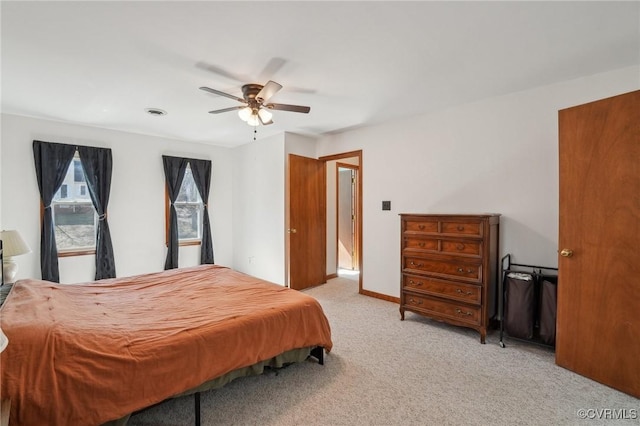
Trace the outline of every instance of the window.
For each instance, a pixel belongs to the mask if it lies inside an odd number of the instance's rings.
[[[75,159],[74,157],[73,164],[74,182],[83,182],[85,181],[84,172],[80,159]]]
[[[178,238],[181,245],[199,244],[202,237],[202,218],[204,207],[203,203],[193,177],[190,165],[187,165],[184,178],[177,198],[174,204],[177,212],[178,234]],[[167,234],[168,232],[168,213],[167,215]],[[168,195],[167,197],[167,205],[169,205]]]
[[[95,243],[97,223],[97,215],[86,189],[86,183],[82,166],[76,152],[76,156],[70,165],[63,184],[54,197],[52,203],[53,221],[56,244],[59,254],[63,256],[74,254],[86,254],[95,252]]]

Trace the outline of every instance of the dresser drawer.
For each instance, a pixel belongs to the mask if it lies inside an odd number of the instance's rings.
[[[472,307],[465,305],[429,297],[418,295],[411,293],[404,293],[404,304],[407,309],[421,311],[427,314],[435,314],[439,317],[444,317],[467,323],[476,325],[481,323],[482,312],[480,307]]]
[[[441,280],[435,279],[428,277],[403,274],[403,289],[459,301],[480,305],[482,296],[482,286]]]
[[[482,225],[480,222],[470,221],[451,221],[443,220],[441,223],[441,228],[440,232],[444,234],[454,234],[467,236],[471,236],[482,237]]]
[[[448,260],[442,260],[430,258],[421,258],[409,256],[403,256],[403,269],[405,272],[424,273],[434,276],[477,283],[482,283],[482,265],[474,263],[460,261],[456,259]]]
[[[404,223],[404,228],[405,232],[430,233],[438,233],[438,220],[433,219],[431,220],[406,220]]]
[[[478,240],[441,240],[441,252],[449,254],[460,254],[471,255],[480,257],[482,253],[482,241]]]
[[[439,239],[433,238],[408,237],[403,240],[404,242],[404,248],[410,249],[431,251],[432,252],[439,252]]]
[[[482,253],[482,241],[469,239],[465,240],[442,239],[436,238],[422,238],[418,236],[411,236],[403,238],[403,248],[414,250],[420,250],[437,253],[464,255],[476,257],[481,257]]]

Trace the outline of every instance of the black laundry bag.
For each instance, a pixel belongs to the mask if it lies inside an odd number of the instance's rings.
[[[556,329],[557,297],[557,277],[549,276],[543,276],[541,282],[540,309],[540,320],[539,337],[542,342],[549,345],[555,345]]]
[[[505,281],[505,289],[506,287],[505,302],[504,327],[509,336],[524,339],[530,339],[533,337],[535,317],[535,280],[532,274],[524,273],[512,273],[507,274]]]

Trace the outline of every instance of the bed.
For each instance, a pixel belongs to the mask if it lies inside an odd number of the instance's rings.
[[[330,325],[319,303],[308,295],[218,265],[204,265],[130,277],[105,280],[82,284],[62,285],[40,280],[22,280],[15,283],[0,310],[1,327],[9,339],[9,345],[1,355],[2,397],[11,399],[11,423],[18,425],[99,425],[125,418],[131,413],[175,396],[217,386],[262,366],[298,360],[310,353],[322,361],[323,352],[332,349]]]

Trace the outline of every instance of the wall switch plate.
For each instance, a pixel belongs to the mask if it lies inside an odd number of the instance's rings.
[[[391,210],[391,201],[382,201],[382,210]]]

